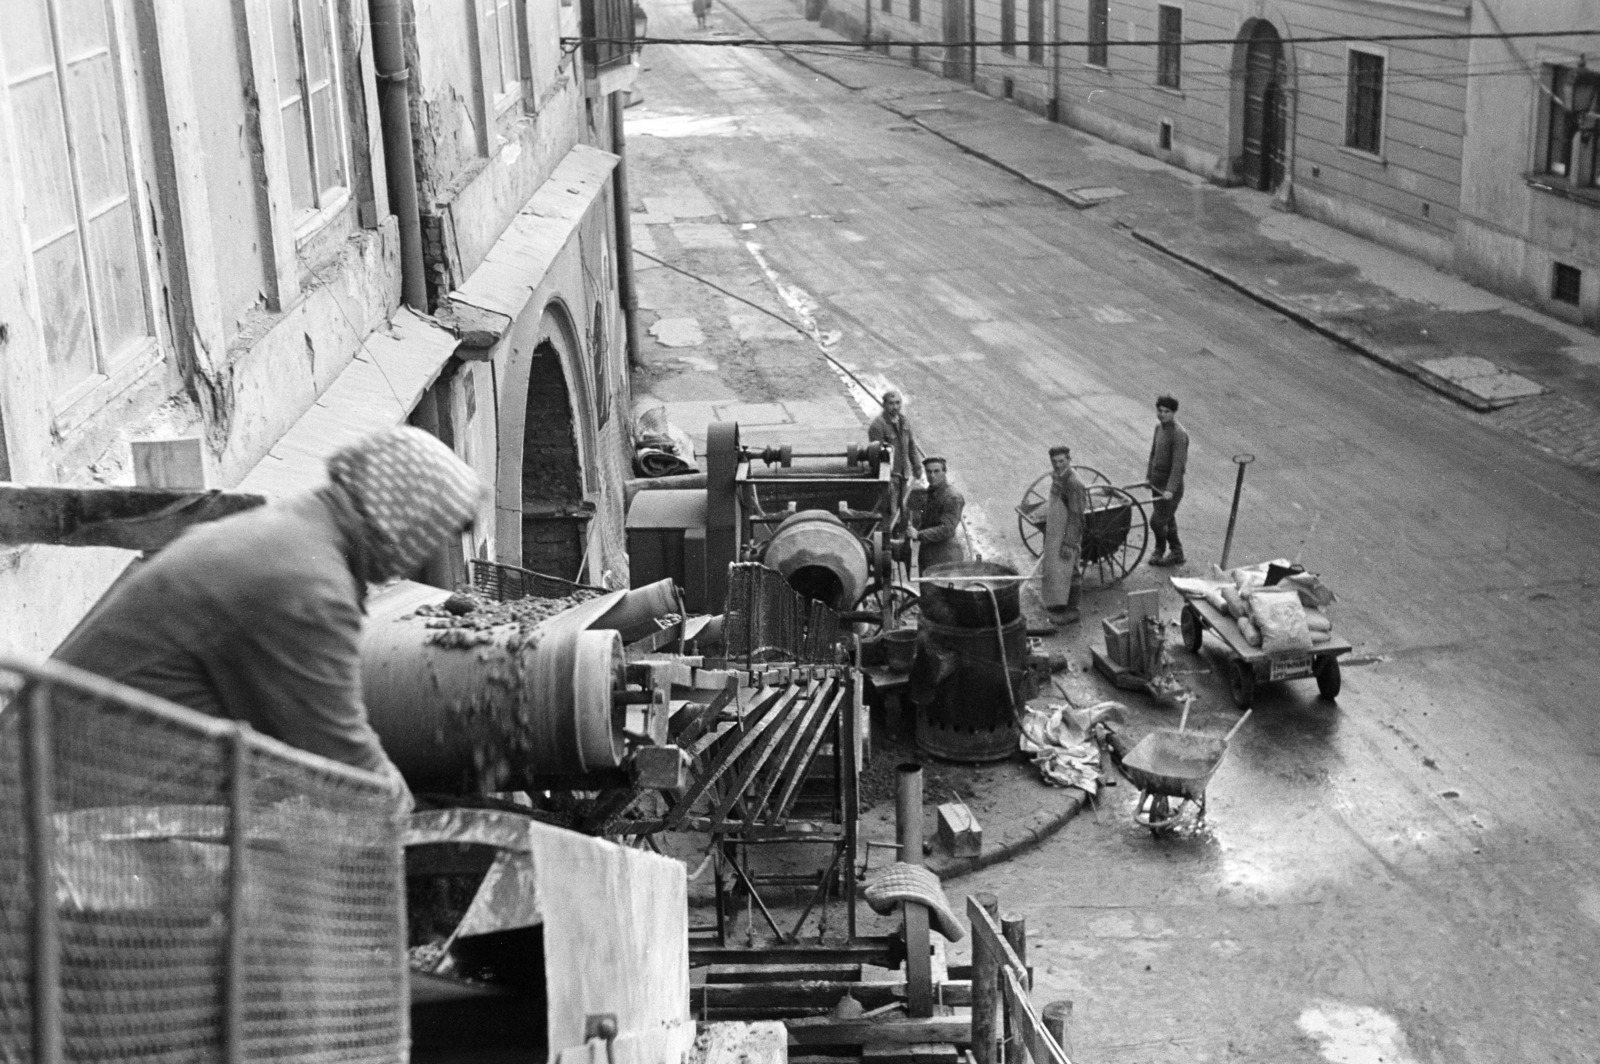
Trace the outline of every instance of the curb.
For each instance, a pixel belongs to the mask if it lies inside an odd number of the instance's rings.
[[[1038,823],[1026,829],[1026,834],[1014,841],[985,846],[978,856],[960,858],[931,855],[924,865],[942,881],[953,879],[1017,857],[1037,847],[1057,832],[1076,816],[1088,801],[1087,793],[1077,788],[1065,788],[1071,796],[1069,804],[1058,813],[1045,817]]]
[[[1447,387],[1438,376],[1430,374],[1408,361],[1389,356],[1354,337],[1324,323],[1303,311],[1203,261],[1176,249],[1144,231],[1133,229],[1129,233],[1135,240],[1200,272],[1308,329],[1392,370],[1457,403],[1481,413],[1491,412],[1496,406],[1468,394],[1463,389]]]

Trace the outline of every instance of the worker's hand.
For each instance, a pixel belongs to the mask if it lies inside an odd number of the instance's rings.
[[[916,542],[919,538],[919,530],[915,528],[909,528],[907,531],[907,537],[911,540]]]

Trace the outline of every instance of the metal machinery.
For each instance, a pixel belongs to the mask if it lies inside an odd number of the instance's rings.
[[[705,488],[640,491],[629,508],[628,527],[635,586],[668,577],[685,587],[685,602],[691,610],[718,611],[727,599],[729,564],[759,559],[783,574],[797,591],[840,612],[849,611],[869,594],[886,611],[891,596],[874,594],[889,585],[894,561],[910,557],[905,542],[891,540],[885,524],[893,491],[890,448],[877,443],[853,444],[840,451],[808,452],[781,445],[753,448],[742,445],[737,422],[710,424],[707,435]],[[665,547],[645,550],[646,540],[668,541]]]

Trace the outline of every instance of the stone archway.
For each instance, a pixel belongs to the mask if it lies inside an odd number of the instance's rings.
[[[564,306],[553,300],[536,320],[531,313],[513,328],[502,403],[499,545],[497,549],[499,560],[567,580],[579,579],[587,556],[598,479],[594,464],[596,432],[588,379],[582,368],[581,347]]]
[[[1252,19],[1242,27],[1236,42],[1233,68],[1236,128],[1235,177],[1248,186],[1261,191],[1274,191],[1283,183],[1287,170],[1291,80],[1290,64],[1280,34],[1267,19]]]

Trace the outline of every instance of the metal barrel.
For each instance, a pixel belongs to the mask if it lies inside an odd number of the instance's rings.
[[[622,687],[623,653],[618,631],[589,628],[625,600],[626,591],[600,596],[551,618],[530,632],[515,623],[486,629],[432,628],[415,610],[444,601],[450,592],[405,581],[385,589],[368,600],[368,618],[362,642],[362,683],[369,719],[386,751],[413,789],[465,793],[518,789],[539,776],[573,776],[621,765],[625,707],[614,704],[613,691]]]
[[[803,596],[822,602],[836,610],[844,611],[852,608],[868,586],[871,568],[865,544],[833,514],[822,510],[805,510],[790,516],[777,526],[765,549],[764,564],[782,574],[792,587]]]
[[[1020,616],[1020,581],[1010,580],[987,583],[966,579],[938,582],[940,577],[1017,577],[1018,571],[1009,565],[982,561],[957,561],[934,565],[924,573],[919,593],[921,614],[942,625],[965,628],[993,628],[998,623],[1008,626]]]
[[[916,743],[925,752],[954,761],[990,761],[1008,758],[1018,747],[1020,732],[1019,718],[1026,701],[1027,622],[1020,615],[1001,627],[978,628],[944,625],[930,619],[924,611],[919,623],[918,646],[910,677],[911,698],[916,706]]]

